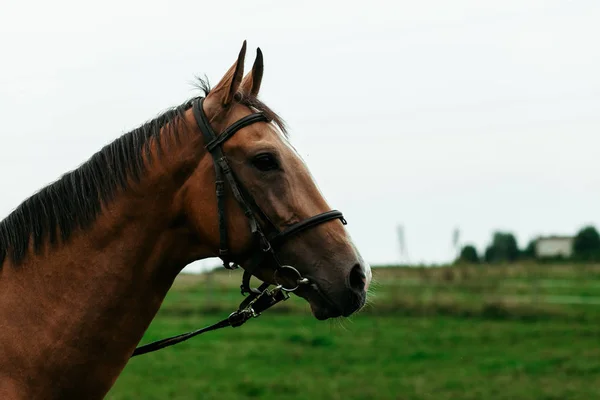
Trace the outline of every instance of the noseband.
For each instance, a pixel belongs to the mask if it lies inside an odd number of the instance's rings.
[[[240,288],[243,295],[248,294],[237,310],[226,319],[208,327],[173,337],[161,340],[136,348],[131,357],[150,352],[179,343],[202,333],[228,326],[240,326],[250,318],[258,316],[263,311],[277,303],[290,297],[288,293],[294,291],[301,285],[311,283],[293,266],[281,264],[275,251],[287,240],[294,235],[329,221],[339,219],[344,225],[348,224],[340,211],[332,210],[311,217],[280,230],[262,210],[251,195],[235,176],[223,152],[222,145],[242,128],[258,122],[271,122],[264,113],[253,113],[235,122],[218,135],[213,130],[203,108],[204,98],[200,98],[192,104],[193,113],[204,139],[205,147],[212,157],[214,163],[220,244],[218,255],[227,269],[239,269],[239,264],[233,260],[232,254],[229,252],[227,222],[225,210],[225,184],[228,183],[235,199],[241,208],[249,223],[249,227],[256,244],[256,249],[250,263],[246,263]],[[258,265],[265,261],[265,256],[269,256],[275,269],[273,277],[277,287],[269,291],[269,283],[264,282],[257,288],[250,288],[250,280]],[[269,234],[266,233],[258,222],[256,215],[269,226]],[[295,283],[289,287],[284,287],[283,279]]]

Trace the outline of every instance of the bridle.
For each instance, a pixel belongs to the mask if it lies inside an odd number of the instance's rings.
[[[203,108],[204,98],[199,98],[192,103],[192,110],[205,143],[205,147],[211,155],[214,163],[220,244],[218,255],[227,269],[239,268],[229,251],[227,223],[225,209],[225,184],[228,183],[235,199],[241,208],[249,223],[250,229],[259,249],[249,258],[251,262],[246,264],[240,288],[243,295],[248,294],[237,310],[227,318],[211,326],[187,333],[158,341],[136,348],[131,357],[150,352],[179,343],[202,333],[228,326],[238,327],[251,318],[259,316],[261,312],[280,302],[289,299],[289,292],[293,292],[301,285],[311,283],[307,278],[303,277],[297,269],[288,265],[282,265],[277,256],[276,251],[284,242],[294,235],[329,221],[339,219],[344,225],[348,224],[340,211],[332,210],[311,217],[280,230],[275,225],[256,203],[251,195],[235,176],[223,152],[222,145],[242,128],[258,122],[270,122],[269,118],[261,112],[251,114],[233,123],[218,135],[213,130]],[[250,288],[250,280],[258,265],[264,262],[268,256],[275,270],[273,275],[276,287],[269,291],[269,283],[264,282],[257,288]],[[269,226],[269,233],[265,233],[258,221],[257,216]],[[286,279],[294,284],[288,287],[282,282]]]
[[[223,152],[222,145],[241,129],[254,123],[261,122],[271,122],[263,113],[253,113],[237,121],[228,127],[219,135],[215,134],[203,109],[204,98],[201,98],[192,105],[193,112],[206,144],[206,148],[212,156],[216,177],[216,190],[220,239],[219,257],[223,260],[224,268],[234,269],[239,266],[232,262],[228,247],[228,238],[225,208],[225,185],[227,181],[235,198],[248,220],[251,232],[258,242],[260,249],[271,257],[276,268],[276,275],[286,269],[297,274],[298,284],[302,277],[293,267],[280,265],[274,249],[291,236],[318,225],[331,220],[340,219],[344,225],[346,222],[341,212],[334,210],[325,212],[309,218],[288,227],[280,232],[256,203],[253,198],[235,176]],[[253,271],[256,266],[256,262],[245,270],[241,286],[242,294],[249,293],[256,293],[256,289],[250,288],[249,283]],[[256,214],[270,225],[271,234],[266,235],[257,220]],[[283,288],[289,291],[295,290],[298,286],[291,288]]]

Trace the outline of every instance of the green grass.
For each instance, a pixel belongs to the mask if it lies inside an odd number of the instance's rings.
[[[372,306],[348,321],[320,322],[311,317],[304,301],[294,298],[241,327],[211,332],[171,348],[133,358],[109,394],[108,399],[276,399],[281,398],[298,399],[594,399],[600,396],[600,306],[546,303],[540,296],[524,301],[507,300],[518,294],[530,296],[542,288],[547,295],[600,296],[600,274],[596,267],[588,267],[586,272],[568,267],[540,270],[535,267],[500,267],[492,271],[453,269],[451,280],[448,270],[393,269],[375,271],[377,291]],[[168,296],[163,307],[144,338],[143,343],[213,323],[227,315],[241,299],[235,289],[239,278],[237,274],[216,273],[208,283],[205,277],[182,276]]]

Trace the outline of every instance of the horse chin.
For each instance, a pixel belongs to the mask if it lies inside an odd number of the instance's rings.
[[[339,310],[326,307],[316,304],[312,302],[309,302],[313,316],[318,320],[323,321],[332,318],[336,318],[342,316],[342,314]]]
[[[343,314],[341,309],[324,295],[314,283],[300,288],[294,293],[303,298],[308,302],[314,317],[319,320],[325,320],[342,316]]]

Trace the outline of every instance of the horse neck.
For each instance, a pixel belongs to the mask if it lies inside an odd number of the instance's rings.
[[[0,269],[0,367],[0,398],[26,397],[31,398],[102,398],[112,385],[157,312],[175,277],[186,264],[201,255],[189,253],[194,237],[184,223],[178,222],[174,199],[186,173],[201,156],[199,135],[191,129],[180,134],[178,139],[163,145],[163,153],[156,156],[151,168],[134,187],[122,191],[106,206],[93,225],[84,232],[75,232],[65,244],[36,253],[31,251],[23,265],[13,267],[8,260]],[[169,135],[161,135],[161,140],[169,141]]]

